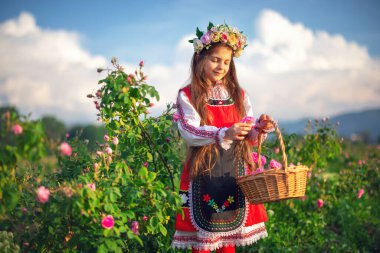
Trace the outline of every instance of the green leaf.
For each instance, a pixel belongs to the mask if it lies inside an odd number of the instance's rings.
[[[144,166],[142,166],[139,171],[139,176],[143,178],[146,178],[148,174],[148,171],[146,167]]]
[[[159,229],[162,235],[165,236],[167,235],[167,230],[162,224],[158,224]]]
[[[197,26],[196,31],[196,36],[200,39],[202,37],[203,33],[202,30],[201,32]]]
[[[209,22],[209,24],[207,28],[207,30],[209,30],[213,27],[214,27],[213,23]]]
[[[147,158],[149,162],[153,160],[153,157],[151,153],[149,151],[147,154]]]
[[[153,182],[154,181],[156,177],[156,173],[152,172],[149,172],[148,177],[149,178],[147,178],[149,182]]]
[[[98,249],[97,252],[98,253],[107,253],[107,251],[108,253],[107,248],[105,244],[101,244]]]
[[[154,218],[153,216],[150,220],[150,224],[153,228],[157,228],[157,227],[159,223],[159,222],[158,218],[154,216]]]
[[[127,210],[124,212],[127,217],[131,219],[134,219],[135,217],[135,213],[131,210]]]
[[[117,247],[116,243],[112,240],[107,240],[105,241],[108,248],[108,249],[113,250]]]

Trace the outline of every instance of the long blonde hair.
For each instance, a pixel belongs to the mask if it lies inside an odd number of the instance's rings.
[[[206,104],[209,86],[205,78],[204,67],[208,56],[213,53],[216,48],[222,46],[229,47],[221,43],[217,43],[212,45],[208,50],[202,50],[199,54],[195,53],[192,58],[191,69],[191,102],[200,116],[201,120],[201,125],[209,124],[212,119],[208,114],[206,108]],[[212,168],[216,163],[216,159],[219,154],[216,144],[210,144],[204,146],[188,148],[187,163],[190,167],[190,174],[193,178],[202,173],[210,172]],[[242,119],[246,114],[243,102],[243,93],[238,81],[236,73],[236,69],[232,56],[229,69],[223,81],[225,82],[227,90],[235,104],[237,111]],[[242,142],[235,151],[239,155],[241,154],[247,165],[250,167],[254,166],[250,153],[251,147],[247,140]]]

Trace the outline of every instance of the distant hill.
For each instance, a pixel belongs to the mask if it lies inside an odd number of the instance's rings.
[[[359,112],[355,112],[342,114],[329,118],[329,121],[335,124],[335,123],[339,122],[339,126],[337,128],[338,134],[344,137],[354,139],[360,139],[366,142],[371,143],[380,143],[380,109],[372,109]],[[279,122],[282,129],[287,133],[292,133],[303,134],[305,126],[307,125],[308,119],[306,118],[301,120],[293,121],[287,121]]]

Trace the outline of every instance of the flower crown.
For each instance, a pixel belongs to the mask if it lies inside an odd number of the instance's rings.
[[[197,38],[188,41],[194,45],[194,51],[199,54],[204,48],[207,49],[214,43],[224,43],[231,47],[233,51],[233,57],[239,57],[242,53],[243,49],[247,46],[246,41],[247,39],[243,32],[238,30],[236,27],[232,27],[226,24],[218,25],[216,26],[210,22],[207,28],[207,32],[201,32],[197,26],[196,33]]]

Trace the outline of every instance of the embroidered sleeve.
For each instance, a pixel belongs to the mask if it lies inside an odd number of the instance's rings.
[[[177,101],[177,112],[179,115],[178,124],[178,128],[182,137],[188,145],[193,146],[201,146],[214,143],[219,139],[219,129],[215,126],[205,125],[201,126],[200,123],[201,120],[199,115],[191,103],[189,99],[183,91],[181,91],[178,96]]]

